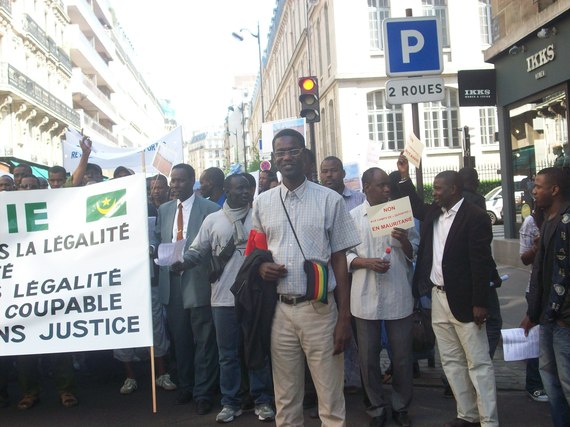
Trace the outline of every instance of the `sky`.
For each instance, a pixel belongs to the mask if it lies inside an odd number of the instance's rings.
[[[241,42],[231,35],[244,27],[256,34],[258,20],[260,24],[262,56],[267,43],[267,34],[276,4],[276,0],[218,0],[214,1],[176,0],[162,0],[158,2],[135,0],[108,0],[117,18],[135,50],[135,62],[157,98],[171,99],[178,123],[184,125],[185,140],[191,132],[205,129],[209,126],[222,124],[235,94],[232,90],[234,75],[257,74],[259,69],[257,40],[245,31],[241,33],[245,39]]]

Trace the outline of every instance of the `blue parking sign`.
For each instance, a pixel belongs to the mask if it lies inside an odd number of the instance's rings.
[[[383,21],[384,31],[386,70],[388,76],[414,76],[434,74],[441,74],[443,70],[441,39],[439,31],[439,25],[437,17],[427,17],[388,18]]]

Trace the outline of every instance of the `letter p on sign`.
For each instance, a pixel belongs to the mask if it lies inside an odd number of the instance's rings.
[[[417,76],[441,74],[443,70],[441,39],[438,18],[430,17],[389,18],[384,20],[384,35],[386,67],[386,74],[391,77],[406,76]]]
[[[400,32],[401,36],[402,56],[403,63],[410,64],[410,53],[416,53],[421,51],[424,45],[424,37],[419,31],[415,30],[404,30]],[[410,41],[414,41],[413,45]]]

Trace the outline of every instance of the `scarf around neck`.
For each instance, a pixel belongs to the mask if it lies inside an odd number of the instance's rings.
[[[224,213],[233,226],[233,236],[235,245],[241,244],[247,241],[248,236],[243,223],[250,209],[249,204],[241,208],[237,208],[233,209],[228,205],[227,201],[225,201],[222,208]]]

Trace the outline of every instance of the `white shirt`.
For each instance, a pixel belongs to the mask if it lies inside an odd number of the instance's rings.
[[[433,243],[432,247],[433,255],[430,279],[433,284],[439,286],[445,286],[442,269],[442,263],[445,245],[449,232],[457,213],[464,200],[462,197],[451,209],[447,211],[442,207],[442,213],[439,217],[433,224]]]
[[[183,227],[183,233],[182,235],[185,239],[187,235],[187,229],[190,215],[195,197],[194,193],[192,196],[187,199],[183,202],[177,201],[175,217],[173,223],[172,242],[176,242],[177,238],[178,226],[177,228],[178,220],[178,207],[180,203],[182,203]]]
[[[219,255],[233,235],[234,227],[222,209],[209,215],[205,218],[195,239],[186,253],[185,258],[195,261],[203,259],[209,252],[215,255]],[[211,307],[230,306],[235,306],[234,296],[230,290],[245,259],[244,251],[245,253],[246,241],[244,243],[237,245],[233,255],[225,266],[223,272],[218,281],[211,285]],[[248,234],[252,227],[252,212],[250,209],[244,222],[244,228]]]
[[[410,315],[413,309],[412,281],[413,275],[413,266],[412,262],[415,257],[419,243],[419,235],[416,229],[412,228],[408,230],[408,238],[411,244],[413,252],[413,259],[408,259],[405,255],[399,242],[393,243],[391,236],[376,237],[372,235],[366,209],[371,206],[367,200],[361,205],[349,211],[355,222],[361,244],[347,251],[347,261],[349,269],[353,274],[352,279],[350,307],[352,315],[359,318],[369,320],[391,320],[404,318]],[[390,268],[386,273],[378,273],[369,269],[361,268],[352,270],[350,267],[353,260],[358,257],[363,258],[381,258],[390,245],[392,249],[391,253]]]

